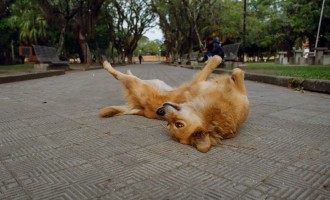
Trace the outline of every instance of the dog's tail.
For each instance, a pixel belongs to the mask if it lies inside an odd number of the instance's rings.
[[[122,114],[126,112],[127,112],[127,107],[125,106],[108,106],[110,107],[106,107],[99,110],[99,116],[104,117],[111,117],[117,115]]]
[[[111,106],[103,108],[99,110],[99,116],[102,117],[111,117],[117,115],[142,115],[142,110],[138,109],[132,108],[126,105],[122,105],[120,106]]]

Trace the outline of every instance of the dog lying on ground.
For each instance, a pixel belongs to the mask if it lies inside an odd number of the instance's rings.
[[[210,147],[219,143],[223,139],[234,138],[241,124],[246,120],[249,110],[249,103],[244,82],[244,72],[239,69],[234,69],[231,75],[224,74],[208,80],[209,76],[216,67],[221,63],[222,59],[218,56],[213,56],[208,62],[204,68],[199,72],[195,76],[191,81],[173,89],[161,80],[141,80],[128,71],[127,74],[122,73],[113,68],[109,62],[104,61],[103,66],[112,76],[121,82],[124,87],[128,104],[122,105],[105,107],[98,112],[101,117],[111,117],[117,115],[140,115],[149,118],[166,120],[168,122],[167,129],[173,139],[183,144],[188,144],[196,147],[199,151],[204,153],[209,151]]]

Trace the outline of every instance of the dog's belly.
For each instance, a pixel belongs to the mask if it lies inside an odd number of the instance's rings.
[[[247,105],[249,105],[249,101],[247,96],[243,95],[242,96],[242,101]]]
[[[206,90],[207,90],[215,84],[208,81],[204,81],[202,82],[201,82],[200,86],[200,90],[203,90],[201,91]]]
[[[164,81],[158,79],[154,79],[152,80],[144,80],[145,83],[150,84],[162,91],[171,91],[175,89],[165,83]]]
[[[227,84],[222,82],[210,81],[204,81],[199,84],[199,95],[202,94],[207,94],[211,93],[212,94],[216,93],[220,94],[219,93],[223,94],[228,92],[232,87],[232,85],[231,84]]]

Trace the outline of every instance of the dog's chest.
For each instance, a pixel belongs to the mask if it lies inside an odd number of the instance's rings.
[[[201,83],[199,89],[202,91],[208,90],[213,87],[213,84],[215,84],[208,81],[204,81],[202,82]]]
[[[219,91],[223,89],[223,84],[218,83],[213,81],[205,81],[200,83],[199,88],[200,92],[204,93],[204,92],[208,91],[210,92],[214,92]]]

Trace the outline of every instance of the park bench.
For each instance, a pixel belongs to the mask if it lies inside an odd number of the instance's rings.
[[[61,61],[58,57],[56,51],[57,50],[53,47],[44,46],[36,45],[32,45],[36,56],[37,60],[38,63],[42,63],[52,65],[69,65],[69,62],[67,61]]]
[[[239,61],[238,50],[239,52],[240,43],[233,43],[235,44],[230,44],[222,46],[224,53],[224,60],[221,66],[224,67],[224,66],[234,69],[232,68],[236,68],[239,64],[241,62],[237,62]]]
[[[233,65],[230,67],[234,68],[234,66],[238,64],[237,61],[239,60],[238,53],[240,45],[240,43],[233,43],[235,44],[230,44],[222,46],[224,53],[224,59],[223,64],[224,62],[230,65]],[[191,64],[195,66],[195,65],[198,66],[198,64],[197,63],[202,61],[203,58],[198,51],[191,53]],[[187,54],[183,54],[181,58],[181,62],[182,64],[186,64],[188,61],[187,56],[188,58]]]
[[[204,58],[203,57],[199,51],[195,51],[191,53],[190,64],[196,64],[196,66],[198,62],[202,62],[200,61]],[[188,58],[188,54],[183,54],[181,58],[181,60],[180,58],[182,64],[186,64],[189,63],[188,60],[189,62]]]
[[[238,52],[240,45],[240,43],[233,43],[235,44],[230,44],[222,46],[224,53],[224,61],[237,61],[238,59]]]

